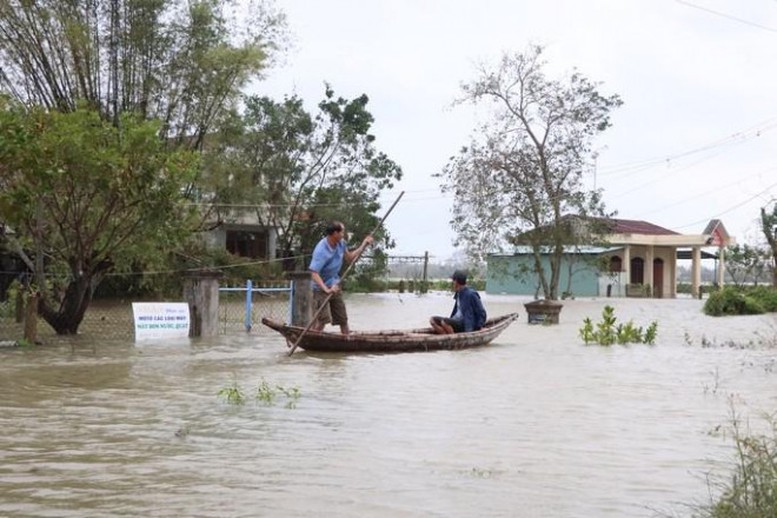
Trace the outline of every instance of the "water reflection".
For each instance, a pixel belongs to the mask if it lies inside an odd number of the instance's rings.
[[[585,316],[597,319],[606,300],[567,300],[558,326],[545,327],[516,322],[488,348],[394,355],[312,355],[299,350],[289,358],[284,340],[265,330],[198,341],[82,344],[0,351],[0,389],[4,395],[0,417],[0,516],[308,516],[312,514],[346,516],[656,516],[658,511],[688,514],[682,504],[706,500],[707,490],[703,475],[731,454],[731,444],[713,431],[728,421],[729,395],[736,395],[740,411],[752,417],[775,408],[777,389],[772,350],[762,348],[702,347],[702,343],[765,341],[777,335],[774,315],[717,319],[702,316],[698,300],[665,301],[618,300],[615,315],[642,325],[659,320],[657,346],[584,347],[577,334]],[[350,296],[352,328],[365,329],[423,326],[430,315],[447,312],[451,303],[448,294],[395,295]],[[271,406],[253,397],[262,382],[302,391],[295,408],[286,408],[282,393]],[[493,315],[523,310],[521,298],[486,296],[487,310]],[[226,405],[217,395],[220,388],[237,383],[248,397],[245,406]]]

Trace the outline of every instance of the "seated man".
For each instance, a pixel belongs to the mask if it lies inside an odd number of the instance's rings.
[[[433,316],[429,321],[435,333],[440,334],[449,334],[461,332],[469,332],[481,329],[485,324],[487,317],[486,311],[481,301],[479,293],[467,285],[467,274],[460,270],[456,270],[451,277],[453,284],[455,304],[450,317]]]

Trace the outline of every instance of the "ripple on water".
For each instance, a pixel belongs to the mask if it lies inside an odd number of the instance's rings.
[[[523,317],[489,347],[465,351],[388,355],[310,355],[301,350],[289,357],[284,339],[262,330],[205,340],[138,344],[124,343],[0,352],[0,390],[5,394],[0,419],[0,514],[54,516],[148,515],[153,516],[308,516],[312,513],[345,516],[656,516],[655,510],[677,510],[706,498],[705,472],[723,467],[732,447],[718,431],[728,423],[731,401],[748,417],[775,408],[777,387],[773,353],[757,346],[777,335],[774,315],[716,319],[702,315],[697,300],[565,300],[559,326],[528,326]],[[433,314],[446,314],[452,304],[449,294],[348,296],[353,329],[419,327]],[[656,346],[584,346],[577,335],[585,316],[598,320],[605,304],[614,304],[619,321],[660,322]],[[485,295],[484,300],[491,315],[523,310],[524,298]],[[217,393],[229,386],[239,386],[247,399],[243,405],[228,405]],[[255,397],[262,382],[276,392],[271,405]],[[300,390],[300,398],[291,402],[280,388]]]

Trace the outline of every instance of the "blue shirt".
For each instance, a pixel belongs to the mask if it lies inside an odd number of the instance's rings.
[[[343,263],[344,257],[347,247],[345,240],[340,240],[334,247],[330,246],[327,237],[320,239],[313,252],[309,270],[317,272],[328,287],[331,287],[340,280],[339,274]],[[312,287],[316,290],[320,289],[318,285],[314,282]]]

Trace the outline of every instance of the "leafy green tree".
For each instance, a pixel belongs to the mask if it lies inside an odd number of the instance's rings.
[[[0,106],[0,217],[15,233],[9,239],[19,255],[34,273],[34,283],[41,296],[39,312],[58,334],[76,334],[97,285],[105,274],[114,270],[127,271],[136,260],[162,255],[186,237],[187,220],[193,216],[182,202],[184,187],[192,178],[197,168],[196,156],[189,152],[170,151],[159,137],[160,123],[143,121],[130,115],[123,115],[118,126],[103,120],[95,110],[79,108],[67,113],[39,109],[30,111],[3,102]]]
[[[261,74],[283,48],[286,36],[284,16],[274,9],[270,0],[83,0],[0,0],[0,91],[31,109],[29,121],[16,109],[3,114],[8,133],[0,143],[0,154],[10,160],[1,166],[14,174],[2,178],[6,208],[20,206],[23,192],[31,200],[36,199],[34,222],[27,210],[16,214],[3,209],[0,220],[13,230],[18,252],[35,267],[37,282],[43,284],[44,254],[54,254],[45,261],[46,273],[72,275],[59,297],[50,286],[41,286],[46,297],[40,311],[58,332],[75,332],[97,282],[105,272],[132,257],[138,266],[159,259],[154,246],[144,246],[169,236],[169,227],[163,236],[155,207],[165,207],[159,193],[170,194],[168,220],[185,229],[189,222],[173,211],[180,193],[199,200],[206,196],[184,155],[166,154],[162,148],[203,150],[207,137],[237,106],[241,89]],[[86,192],[91,199],[117,209],[96,213],[101,207],[84,207]],[[138,232],[151,232],[143,241],[124,233],[128,224]],[[159,184],[136,172],[140,166],[144,173],[158,168]],[[36,108],[49,112],[74,113],[74,117],[47,116]],[[71,187],[55,172],[71,171]],[[133,220],[137,206],[146,211],[142,221]],[[83,172],[77,168],[77,157],[89,165]],[[66,214],[56,205],[70,198]],[[108,121],[117,129],[114,134],[100,121]],[[146,126],[141,120],[161,120]],[[176,171],[174,176],[165,179],[166,171]],[[158,141],[151,141],[152,128]],[[20,138],[30,145],[17,145]],[[179,240],[170,239],[170,249]],[[147,149],[139,147],[144,138]],[[177,185],[185,177],[187,184]]]
[[[285,19],[268,2],[249,0],[239,3],[228,0],[0,0],[0,89],[29,106],[41,106],[51,110],[72,111],[83,101],[117,125],[123,112],[133,112],[145,119],[161,119],[160,136],[192,148],[201,149],[205,137],[219,120],[225,108],[234,104],[242,87],[257,76],[285,42]]]
[[[775,203],[772,208],[771,212],[767,212],[765,208],[762,207],[760,212],[761,216],[761,228],[765,237],[771,253],[771,260],[772,284],[777,289],[777,203]]]
[[[768,268],[768,264],[771,254],[766,250],[762,248],[753,246],[747,244],[730,246],[725,248],[726,271],[735,285],[740,287],[746,284],[750,283],[757,285]]]
[[[575,71],[564,80],[550,80],[544,73],[545,62],[541,59],[542,47],[534,46],[523,53],[505,54],[496,67],[482,66],[477,80],[463,85],[463,97],[457,102],[490,103],[494,108],[492,117],[484,123],[470,143],[451,159],[439,176],[443,179],[442,190],[454,193],[454,217],[451,223],[457,234],[457,241],[466,246],[471,256],[480,257],[486,253],[502,250],[509,243],[531,245],[534,258],[534,269],[546,299],[556,300],[558,296],[561,264],[565,246],[583,244],[580,236],[590,233],[574,221],[586,221],[587,216],[606,216],[599,191],[585,191],[581,180],[592,155],[592,139],[610,126],[609,112],[623,103],[617,95],[607,97],[600,94],[596,85]],[[542,266],[542,257],[549,254],[550,271],[546,272]]]
[[[362,237],[378,224],[379,195],[402,177],[401,168],[384,154],[376,149],[374,136],[370,132],[374,118],[367,109],[368,99],[366,95],[351,99],[337,97],[331,87],[327,86],[315,116],[307,112],[301,99],[293,95],[279,102],[266,97],[250,97],[246,99],[244,115],[235,116],[214,141],[215,154],[205,156],[207,176],[204,182],[207,191],[214,193],[213,205],[220,208],[220,220],[235,216],[236,212],[249,211],[261,225],[279,229],[278,249],[282,255],[291,256],[311,252],[314,245],[323,236],[324,227],[329,220],[343,220],[350,235]],[[384,239],[387,245],[392,244],[384,233]]]

